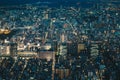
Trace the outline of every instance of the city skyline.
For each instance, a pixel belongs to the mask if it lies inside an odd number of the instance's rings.
[[[35,3],[31,0],[28,5],[27,1],[14,5],[17,1],[13,4],[9,5],[7,4],[5,5],[0,2],[0,17],[0,80],[120,80],[119,72],[120,72],[120,32],[120,4],[118,0],[117,1],[109,0],[111,1],[106,0],[104,1],[100,0],[94,1],[96,0],[89,0],[83,1],[75,0],[73,3],[73,0],[49,0],[52,2],[39,2]]]

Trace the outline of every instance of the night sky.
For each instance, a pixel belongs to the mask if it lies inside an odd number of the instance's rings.
[[[79,2],[92,1],[99,1],[97,0],[0,0],[0,6],[9,5],[13,5],[26,4],[34,3],[39,2],[46,2],[59,3],[61,4],[64,3],[62,4],[66,3],[72,3]],[[70,4],[68,4],[68,5],[69,5]]]

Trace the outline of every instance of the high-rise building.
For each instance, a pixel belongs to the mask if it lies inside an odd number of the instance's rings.
[[[66,43],[62,43],[61,45],[60,43],[59,50],[59,54],[65,56],[63,55],[67,55],[67,44]]]
[[[51,77],[52,75],[52,80],[54,80],[54,71],[55,67],[54,69],[55,63],[55,52],[53,51],[40,51],[37,53],[38,57],[38,58],[42,59],[46,59],[47,61],[51,61],[52,59],[52,72]]]
[[[10,46],[6,45],[7,46],[3,45],[0,45],[0,55],[10,55]]]
[[[85,44],[81,44],[83,43],[79,44],[78,45],[78,53],[82,52],[80,51],[83,50],[85,49]]]
[[[53,44],[52,47],[53,45],[53,49],[56,53],[58,50],[58,41],[57,40],[53,40]]]
[[[17,43],[6,43],[0,46],[0,55],[8,55],[13,57],[17,55]]]
[[[67,41],[67,55],[76,55],[78,50],[78,44],[76,43],[70,42],[72,41]]]
[[[47,59],[48,61],[56,59],[55,58],[55,52],[53,51],[39,51],[37,54],[40,59]]]
[[[96,43],[92,44],[91,45],[90,52],[92,57],[94,57],[98,55],[99,53],[99,48],[98,44],[94,44]]]
[[[67,78],[70,74],[70,69],[67,69],[64,68],[60,69],[55,69],[55,73],[59,75],[57,76],[59,76],[61,80],[64,78]]]
[[[10,55],[13,57],[17,55],[17,43],[12,43],[8,44],[10,45]]]
[[[61,42],[63,43],[67,41],[67,35],[64,33],[62,33],[60,37]]]
[[[65,42],[65,35],[63,34],[61,34],[61,41],[62,43]]]
[[[48,19],[49,17],[48,11],[44,11],[43,14],[43,19]]]

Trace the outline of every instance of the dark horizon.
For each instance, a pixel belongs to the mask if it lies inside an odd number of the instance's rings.
[[[11,0],[0,0],[0,6],[6,6],[7,5],[9,6],[10,5],[32,4],[32,3],[37,3],[37,2],[48,2],[48,3],[50,2],[50,3],[66,4],[69,5],[69,4],[73,4],[78,2],[87,2],[88,1],[98,2],[99,0],[96,1],[96,0],[12,0],[12,1]],[[68,3],[70,3],[68,4]]]

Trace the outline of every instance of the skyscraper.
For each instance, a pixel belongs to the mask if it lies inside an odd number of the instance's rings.
[[[82,52],[80,51],[83,50],[85,49],[85,44],[78,44],[78,53]]]

